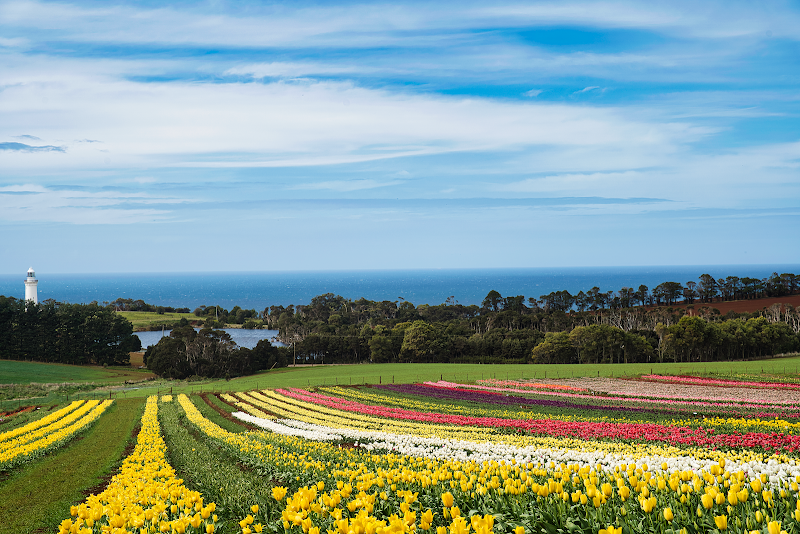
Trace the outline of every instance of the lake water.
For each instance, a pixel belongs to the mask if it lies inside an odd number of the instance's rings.
[[[240,347],[254,348],[260,340],[266,339],[270,340],[278,334],[278,330],[270,330],[224,329],[224,331],[231,335],[233,341]],[[134,332],[141,340],[143,349],[158,343],[162,336],[169,336],[171,330],[166,330],[163,334],[161,330],[157,331]],[[274,345],[279,346],[284,345],[279,342],[273,342]]]
[[[39,302],[49,299],[69,303],[109,302],[119,298],[141,299],[150,304],[194,309],[201,305],[219,305],[230,310],[235,305],[260,312],[270,305],[308,304],[314,296],[330,292],[350,299],[391,300],[404,299],[415,304],[442,304],[450,295],[463,305],[480,304],[489,291],[495,290],[506,296],[539,297],[554,291],[567,290],[573,294],[598,286],[603,291],[616,291],[623,287],[637,288],[641,283],[651,288],[665,281],[685,283],[707,272],[716,278],[730,276],[763,278],[775,273],[800,273],[800,265],[722,265],[710,266],[540,268],[522,269],[461,269],[385,271],[341,271],[127,274],[56,274],[37,271]],[[0,295],[24,298],[24,272],[14,275],[0,275]]]

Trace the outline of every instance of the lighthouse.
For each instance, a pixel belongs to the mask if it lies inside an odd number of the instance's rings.
[[[32,267],[27,270],[27,276],[24,282],[25,286],[25,300],[34,302],[32,304],[38,304],[38,300],[37,289],[38,281],[35,276],[35,273]]]

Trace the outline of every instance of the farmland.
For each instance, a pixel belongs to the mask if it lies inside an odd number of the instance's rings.
[[[155,312],[129,311],[120,311],[116,313],[131,322],[135,331],[147,330],[156,328],[160,329],[162,326],[170,328],[184,318],[189,321],[198,321],[198,317],[191,313],[164,312],[159,314]]]
[[[45,413],[25,412],[0,422],[0,445],[21,438],[20,447],[56,434],[39,455],[22,465],[10,463],[3,476],[20,493],[27,484],[41,484],[41,465],[58,471],[58,463],[89,454],[81,447],[114,422],[112,413],[135,411],[141,427],[134,449],[121,452],[131,433],[122,431],[115,440],[118,468],[108,483],[64,482],[72,501],[50,509],[49,529],[62,532],[235,532],[326,533],[357,534],[430,531],[439,534],[573,532],[589,533],[800,532],[800,381],[794,372],[779,373],[794,362],[790,359],[728,364],[704,373],[701,368],[664,368],[595,370],[574,378],[565,365],[548,371],[538,366],[411,367],[376,366],[378,380],[367,379],[367,366],[298,368],[231,381],[174,387],[171,395],[159,384],[107,402],[75,400],[51,407]],[[32,532],[43,524],[26,510],[16,513],[14,532]],[[57,435],[82,420],[75,437]],[[762,364],[774,373],[760,373]]]

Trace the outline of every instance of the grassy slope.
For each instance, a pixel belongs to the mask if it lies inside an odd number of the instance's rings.
[[[18,534],[38,532],[55,532],[60,521],[70,517],[69,507],[85,500],[84,491],[95,486],[116,467],[131,436],[132,429],[141,416],[143,402],[139,399],[118,401],[78,440],[50,455],[12,473],[0,486],[0,534]]]
[[[222,391],[244,391],[255,388],[298,387],[321,385],[375,383],[410,383],[428,380],[472,381],[483,378],[511,379],[532,378],[540,379],[591,376],[627,376],[653,372],[664,374],[714,374],[720,376],[731,376],[745,374],[770,374],[783,375],[785,367],[787,374],[795,375],[800,368],[800,356],[768,360],[744,362],[734,362],[667,364],[539,365],[427,364],[386,364],[308,367],[281,369],[226,381],[215,381],[197,385],[175,382],[173,386],[173,392]],[[148,388],[143,388],[135,394],[148,394]]]
[[[100,384],[108,384],[121,383],[127,380],[140,380],[152,375],[149,371],[134,369],[127,367],[118,367],[82,366],[63,364],[5,360],[0,360],[0,384],[21,384],[40,383],[59,384],[67,382],[92,382]]]
[[[113,376],[113,372],[99,367],[90,367],[61,364],[51,364],[32,362],[5,360],[0,360],[0,384],[8,384],[17,383],[24,384],[33,382],[39,383],[88,382],[97,382],[109,380]]]
[[[800,367],[800,356],[744,362],[637,364],[566,365],[400,364],[374,364],[321,366],[278,369],[228,381],[218,380],[190,383],[179,381],[159,381],[140,384],[135,389],[124,392],[123,398],[140,397],[160,393],[196,393],[202,391],[245,391],[256,388],[299,387],[372,383],[411,383],[429,380],[473,381],[481,378],[514,379],[540,379],[595,376],[627,376],[651,373],[712,375],[733,377],[743,374],[789,375],[796,377]],[[21,383],[48,375],[59,376],[61,381],[86,381],[96,377],[97,370],[106,374],[105,383],[120,383],[129,376],[122,370],[20,362],[0,361],[0,380],[10,380]],[[18,375],[12,371],[15,367],[22,369]]]
[[[190,321],[195,321],[200,319],[192,313],[168,313],[160,314],[153,312],[116,312],[121,316],[129,320],[132,324],[135,330],[145,328],[154,325],[159,326],[163,324],[169,325],[178,321],[183,317]]]

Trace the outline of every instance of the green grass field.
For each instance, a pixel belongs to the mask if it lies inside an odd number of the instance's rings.
[[[123,383],[127,381],[137,381],[152,374],[148,371],[136,369],[129,367],[117,367],[81,366],[7,360],[0,360],[0,384],[18,384],[43,383],[52,384],[70,382],[92,382],[100,384],[108,384]]]
[[[299,387],[326,385],[336,385],[392,383],[411,383],[430,380],[473,381],[486,378],[509,379],[539,379],[598,376],[632,376],[651,373],[676,375],[687,374],[747,378],[741,375],[762,375],[777,377],[797,377],[800,370],[800,355],[783,358],[744,362],[697,363],[570,365],[523,365],[439,364],[373,364],[303,367],[279,369],[230,380],[205,381],[200,383],[174,382],[160,382],[142,385],[140,389],[125,392],[129,396],[144,396],[156,393],[193,393],[203,391],[245,391],[256,388]]]
[[[379,364],[339,365],[284,368],[230,380],[210,380],[199,382],[170,381],[160,380],[133,385],[124,385],[125,380],[145,376],[141,371],[130,369],[111,369],[25,362],[0,361],[0,383],[61,382],[94,382],[104,386],[120,385],[114,394],[115,398],[136,398],[158,393],[190,393],[204,391],[245,391],[256,388],[296,387],[390,383],[409,383],[432,380],[471,381],[490,378],[505,379],[540,379],[599,376],[632,376],[651,373],[677,375],[681,374],[708,375],[727,377],[752,378],[756,375],[797,377],[800,370],[800,356],[742,362],[638,364],[562,365],[402,364]],[[91,391],[77,395],[96,397]]]
[[[199,319],[192,313],[169,313],[159,314],[155,312],[116,312],[121,316],[129,320],[132,324],[135,330],[145,330],[152,326],[170,325],[178,321],[183,317],[190,321],[194,321]]]
[[[113,381],[120,374],[116,370],[99,367],[79,366],[61,364],[48,364],[44,363],[4,360],[0,360],[0,384],[56,383],[73,382],[106,382]]]
[[[140,382],[153,376],[149,371],[125,367],[117,367],[79,366],[18,361],[0,360],[0,410],[14,409],[21,406],[34,405],[42,406],[63,403],[78,396],[95,398],[99,396],[108,397],[108,392],[96,389],[123,385],[127,382]]]

